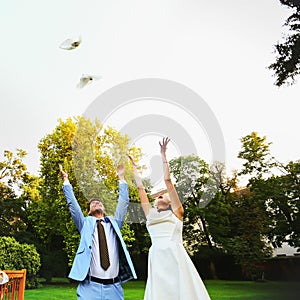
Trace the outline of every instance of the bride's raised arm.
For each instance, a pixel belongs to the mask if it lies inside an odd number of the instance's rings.
[[[167,160],[166,153],[167,146],[170,140],[167,136],[166,138],[163,138],[162,142],[159,142],[161,155],[162,159],[164,177],[164,181],[171,201],[171,206],[174,213],[181,221],[183,220],[183,216],[184,210],[181,203],[174,185],[171,180],[169,165]]]
[[[139,175],[138,176],[137,168],[136,164],[133,159],[129,154],[128,157],[131,162],[133,170],[134,177],[138,190],[140,200],[142,208],[144,212],[145,216],[147,216],[151,207],[152,207],[150,203],[143,184],[141,179]]]

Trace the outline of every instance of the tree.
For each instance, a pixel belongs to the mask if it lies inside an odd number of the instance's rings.
[[[242,145],[242,149],[239,153],[237,157],[245,160],[242,171],[241,170],[240,175],[245,174],[249,175],[255,178],[263,176],[263,174],[269,173],[272,168],[276,165],[274,158],[270,155],[270,147],[271,143],[267,142],[265,136],[261,138],[256,131],[246,136],[241,138]]]
[[[211,165],[209,172],[210,172],[210,176],[213,180],[215,185],[223,195],[226,195],[231,192],[238,189],[238,172],[235,170],[232,171],[232,176],[228,177],[226,173],[226,168],[225,164],[217,161]]]
[[[231,220],[233,212],[233,208],[235,204],[232,200],[232,196],[238,189],[238,182],[237,173],[235,170],[231,178],[226,175],[226,168],[224,163],[214,162],[210,168],[210,175],[212,179],[215,183],[217,190],[213,199],[209,204],[204,210],[208,224],[210,235],[212,236],[214,243],[219,247],[226,249],[226,244],[228,240],[231,236]]]
[[[12,235],[14,232],[12,224],[14,222],[15,218],[17,218],[20,212],[15,210],[18,210],[18,206],[15,205],[17,200],[17,198],[15,194],[12,189],[5,185],[4,183],[0,182],[0,196],[1,194],[0,201],[0,236],[8,235]]]
[[[254,196],[253,195],[249,188],[237,191],[228,195],[228,201],[231,202],[229,218],[228,235],[226,239],[223,239],[222,245],[228,252],[234,256],[235,262],[241,265],[243,274],[246,279],[256,279],[261,275],[263,271],[261,267],[263,261],[271,255],[271,249],[266,240],[268,229],[268,222],[263,205],[264,201]]]
[[[4,160],[0,162],[0,231],[0,235],[12,236],[20,232],[24,232],[26,229],[26,225],[24,222],[25,208],[25,204],[22,198],[17,196],[17,193],[21,193],[23,188],[24,182],[29,175],[26,166],[23,162],[23,158],[26,156],[26,152],[21,149],[17,149],[16,154],[6,149],[4,152]]]
[[[300,197],[299,179],[300,175],[300,161],[296,162],[289,162],[285,167],[285,173],[277,176],[274,175],[269,178],[257,180],[253,181],[251,190],[252,190],[256,198],[264,199],[265,203],[267,219],[270,221],[268,235],[269,241],[274,243],[278,246],[281,246],[285,242],[294,247],[300,247],[300,218],[299,213],[300,209],[300,205],[299,201]]]
[[[295,11],[292,14],[286,21],[284,25],[288,27],[290,34],[286,36],[284,42],[275,44],[275,51],[277,54],[276,61],[269,66],[268,68],[274,71],[275,81],[275,85],[279,86],[279,87],[285,84],[290,85],[294,84],[295,78],[300,72],[300,4],[299,0],[280,0],[281,4],[289,7]]]
[[[214,197],[211,195],[211,187],[214,185],[206,184],[210,181],[209,174],[209,168],[207,163],[198,157],[190,154],[190,156],[180,157],[176,159],[172,159],[169,163],[170,167],[170,171],[174,177],[176,182],[176,187],[179,197],[183,203],[184,211],[184,224],[185,224],[183,233],[186,249],[193,255],[200,252],[202,246],[206,246],[210,250],[205,254],[209,262],[210,271],[212,278],[217,278],[214,262],[212,258],[212,253],[214,250],[213,238],[210,232],[210,224],[208,220],[212,210],[206,208],[211,207],[213,200],[209,202],[206,198]],[[212,193],[215,193],[214,188]]]
[[[26,176],[27,172],[27,168],[25,164],[23,162],[24,157],[27,155],[26,151],[25,151],[21,149],[17,149],[16,153],[14,153],[8,150],[4,150],[4,160],[0,162],[0,182],[5,182],[9,187],[14,188],[18,187],[22,181],[23,176]]]
[[[272,144],[267,142],[266,137],[260,138],[256,132],[252,132],[251,134],[246,136],[241,139],[242,143],[242,149],[239,153],[238,157],[246,161],[243,165],[243,170],[239,173],[250,176],[248,187],[242,190],[237,193],[235,214],[239,224],[232,223],[231,227],[241,229],[232,239],[231,245],[229,245],[233,252],[240,253],[238,259],[244,267],[244,272],[246,276],[252,276],[257,270],[258,265],[267,257],[271,255],[271,250],[268,239],[272,225],[272,220],[268,212],[271,208],[269,199],[272,186],[265,183],[272,181],[272,172],[276,167],[281,166],[271,155],[269,146]],[[246,249],[251,249],[251,253],[247,253]],[[280,190],[277,190],[278,194],[280,194]]]
[[[196,251],[200,240],[206,244],[211,244],[210,236],[206,229],[207,225],[202,213],[203,209],[200,208],[201,195],[203,191],[204,184],[207,182],[209,173],[207,164],[197,156],[191,155],[190,156],[180,157],[176,159],[172,159],[169,163],[170,167],[170,172],[175,179],[177,192],[183,204],[185,211],[185,218],[184,239],[187,243],[189,252],[192,253]]]
[[[203,213],[208,224],[208,229],[213,242],[215,246],[215,252],[221,254],[223,260],[231,261],[231,257],[237,265],[241,267],[243,275],[248,279],[257,276],[260,264],[270,253],[265,241],[265,222],[264,215],[259,203],[252,199],[249,188],[242,188],[238,186],[238,172],[234,170],[229,178],[226,174],[226,169],[225,164],[218,162],[214,162],[210,168],[210,177],[214,180],[217,191],[211,202],[204,208]]]
[[[249,186],[251,190],[252,196],[257,202],[261,203],[261,209],[265,211],[266,228],[270,229],[267,231],[269,241],[274,242],[280,246],[284,241],[293,246],[299,247],[299,207],[298,200],[300,196],[299,183],[299,179],[300,169],[299,162],[289,162],[286,166],[276,161],[270,154],[269,147],[270,143],[266,143],[266,137],[261,138],[255,133],[253,133],[241,139],[243,143],[243,151],[239,152],[239,157],[247,160],[244,166],[243,174],[249,174],[251,177],[249,181]],[[275,175],[269,171],[276,167],[279,175]],[[262,174],[269,174],[263,178]]]

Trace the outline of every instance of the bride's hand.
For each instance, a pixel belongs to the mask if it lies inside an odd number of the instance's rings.
[[[166,153],[167,146],[170,140],[170,138],[166,137],[164,138],[163,138],[162,142],[159,142],[160,148],[161,153],[164,154]]]
[[[137,166],[132,157],[128,154],[127,156],[131,162],[131,163],[133,167],[137,167]]]

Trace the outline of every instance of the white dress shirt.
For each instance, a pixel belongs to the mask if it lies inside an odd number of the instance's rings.
[[[90,267],[89,275],[92,276],[104,279],[108,279],[117,277],[119,272],[119,262],[118,243],[115,232],[110,222],[105,222],[105,220],[102,224],[106,235],[108,251],[109,255],[110,263],[109,269],[105,270],[101,267],[100,262],[99,246],[98,233],[97,224],[95,227],[92,244],[92,255]]]

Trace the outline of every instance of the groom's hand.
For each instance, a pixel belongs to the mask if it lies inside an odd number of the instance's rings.
[[[123,180],[124,179],[125,169],[123,165],[119,165],[117,168],[117,174],[120,180]]]
[[[59,169],[61,176],[64,180],[67,180],[68,179],[68,175],[63,169],[62,165],[60,163],[59,165]]]

